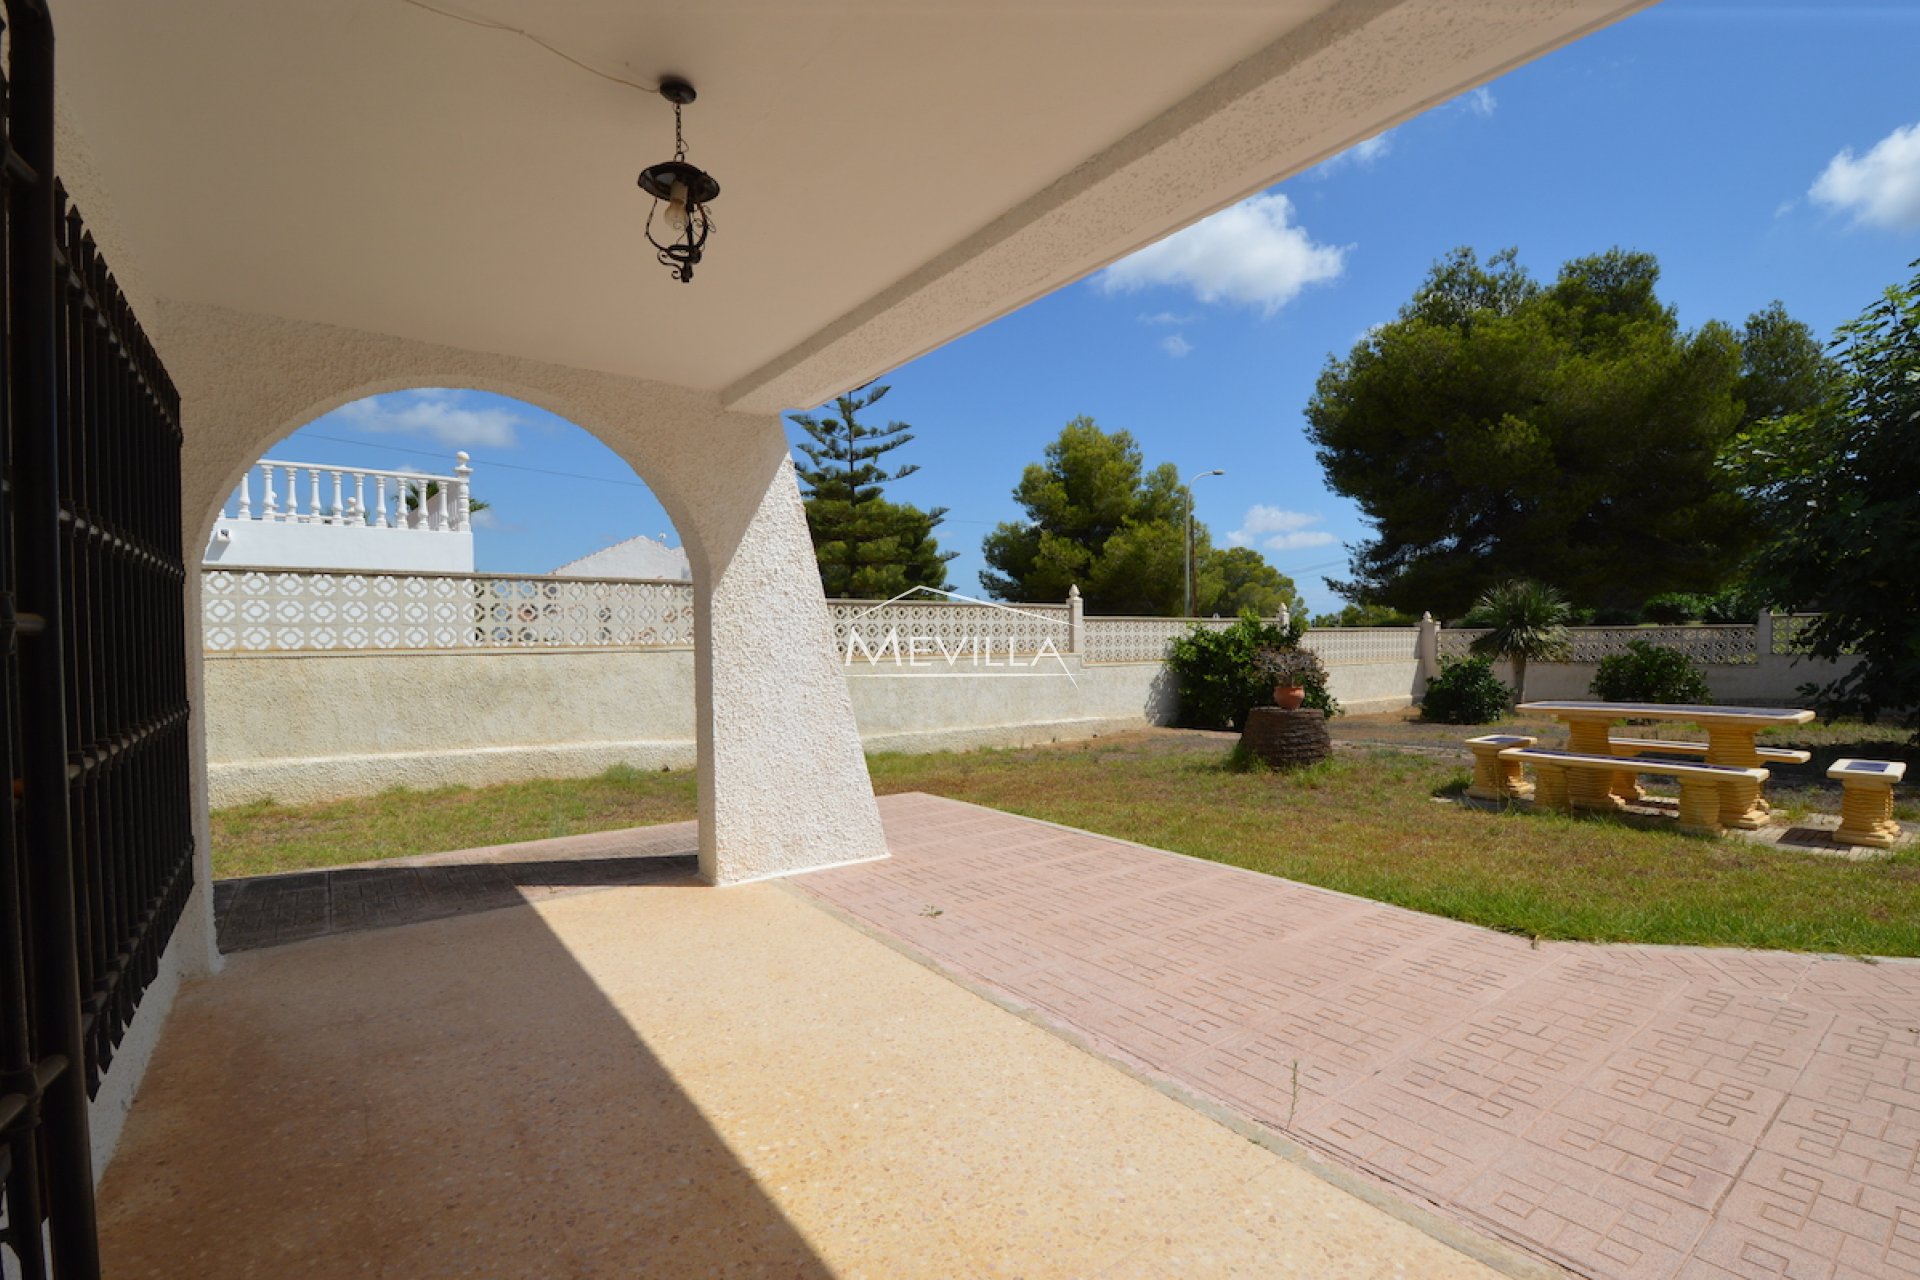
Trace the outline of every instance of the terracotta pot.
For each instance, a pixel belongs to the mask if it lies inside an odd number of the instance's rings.
[[[1306,691],[1303,686],[1293,685],[1277,685],[1273,691],[1274,705],[1287,710],[1296,710],[1302,706]]]

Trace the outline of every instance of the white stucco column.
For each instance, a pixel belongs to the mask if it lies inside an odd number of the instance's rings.
[[[730,883],[885,856],[886,851],[843,672],[834,659],[831,628],[785,436],[779,420],[728,414],[723,426],[727,446],[707,454],[725,475],[725,500],[700,505],[699,559],[695,559],[697,724],[699,737],[701,870],[714,883]]]

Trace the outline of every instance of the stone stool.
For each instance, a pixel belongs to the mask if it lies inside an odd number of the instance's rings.
[[[1465,793],[1469,796],[1485,800],[1502,801],[1526,798],[1533,794],[1535,786],[1523,780],[1521,763],[1517,760],[1501,760],[1498,754],[1505,749],[1533,747],[1537,744],[1537,738],[1521,735],[1489,735],[1466,740],[1474,759],[1474,780]]]
[[[1837,760],[1828,770],[1827,776],[1840,781],[1843,787],[1841,823],[1833,838],[1840,843],[1890,849],[1901,832],[1899,824],[1893,820],[1893,787],[1904,779],[1906,765],[1900,762],[1849,759]]]

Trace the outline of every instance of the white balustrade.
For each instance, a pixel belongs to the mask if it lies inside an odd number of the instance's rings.
[[[1165,617],[1085,616],[1084,621],[1085,660],[1092,663],[1163,662],[1173,641],[1188,634],[1198,625],[1208,630],[1220,630],[1233,626],[1236,619],[1198,619]]]
[[[472,472],[469,455],[462,450],[456,454],[455,480],[457,492],[456,531],[468,531],[471,527],[471,503],[469,479]]]
[[[202,570],[205,647],[211,652],[298,652],[406,650],[536,649],[598,647],[688,648],[693,644],[693,588],[689,582],[580,579],[515,575],[356,572],[209,567]]]
[[[471,468],[466,452],[459,452],[454,474],[444,475],[267,460],[257,463],[261,484],[261,501],[256,509],[252,495],[253,469],[243,476],[235,492],[234,512],[228,520],[441,532],[471,532]],[[307,492],[303,510],[301,492],[303,475]],[[330,489],[331,503],[323,501],[323,489]]]
[[[1303,636],[1300,646],[1314,652],[1326,666],[1412,662],[1418,659],[1419,628],[1415,627],[1392,628],[1334,628],[1309,630]]]

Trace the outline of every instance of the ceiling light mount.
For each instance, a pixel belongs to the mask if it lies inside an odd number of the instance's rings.
[[[658,261],[672,269],[676,280],[690,283],[694,267],[702,260],[705,243],[714,226],[708,205],[719,194],[720,186],[714,178],[688,161],[682,126],[682,110],[698,97],[693,86],[683,78],[671,76],[662,79],[659,91],[662,97],[673,104],[675,117],[675,149],[673,159],[646,167],[638,176],[637,186],[655,199],[647,219],[645,234],[657,251]],[[667,237],[664,241],[655,231],[656,216]]]

